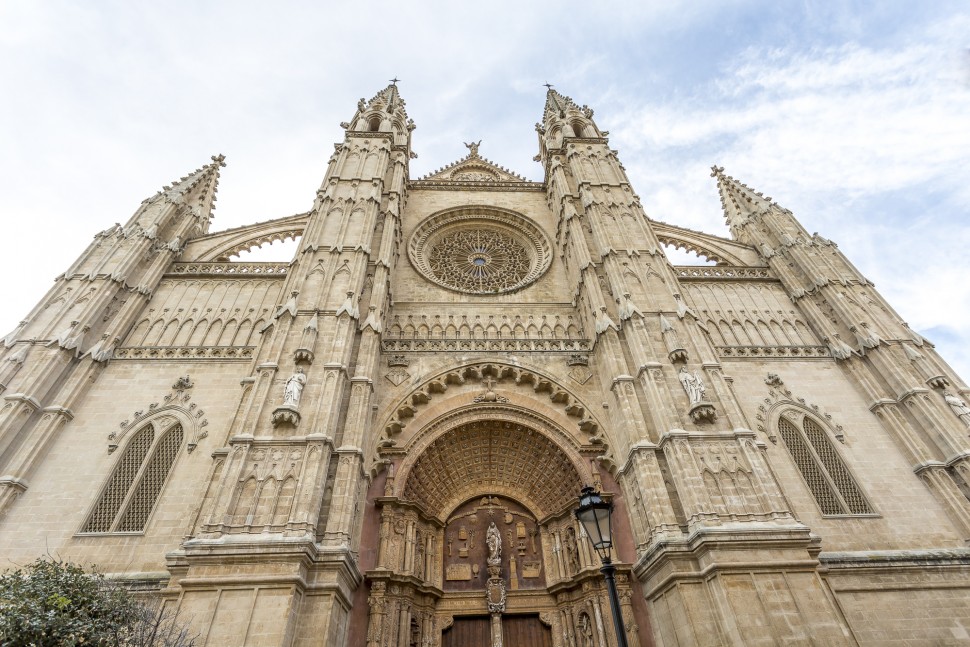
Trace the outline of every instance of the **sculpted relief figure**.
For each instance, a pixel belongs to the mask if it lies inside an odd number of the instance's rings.
[[[477,141],[479,142],[469,142],[464,144],[470,151],[470,157],[479,157],[478,149],[482,140]]]
[[[944,391],[943,394],[946,402],[957,416],[970,428],[970,406],[961,398],[948,391]]]
[[[299,404],[307,379],[301,366],[288,380],[284,385],[283,405],[297,408]]]
[[[494,566],[501,564],[501,551],[502,543],[501,534],[494,522],[491,522],[487,531],[486,542],[488,549],[487,565]]]
[[[686,367],[682,367],[679,373],[679,378],[683,386],[689,397],[690,402],[692,405],[703,401],[706,389],[696,370],[693,374],[689,372]]]

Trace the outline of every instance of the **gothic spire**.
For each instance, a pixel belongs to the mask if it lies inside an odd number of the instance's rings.
[[[716,180],[725,219],[732,231],[746,223],[750,215],[761,213],[771,207],[772,202],[770,198],[740,182],[731,176],[724,174],[724,168],[713,165],[711,174]]]
[[[356,113],[350,122],[344,122],[340,125],[349,131],[362,132],[385,132],[392,131],[406,140],[410,131],[414,129],[414,122],[408,118],[405,108],[406,104],[399,92],[397,85],[398,79],[391,79],[390,84],[372,97],[369,101],[362,98],[358,101]],[[404,143],[402,140],[395,143]]]
[[[225,156],[220,154],[211,157],[212,162],[192,172],[169,185],[164,186],[156,195],[146,201],[150,203],[161,199],[178,204],[184,204],[200,221],[207,223],[211,219],[215,204],[218,186],[220,169],[225,166]]]
[[[556,91],[552,86],[548,86],[545,107],[545,114],[547,119],[550,117],[557,119],[561,119],[566,117],[568,111],[573,110],[578,112],[582,112],[584,108],[588,110],[585,106],[581,107],[576,104],[570,97],[563,95]]]
[[[405,108],[406,103],[401,96],[397,84],[398,79],[392,79],[391,83],[372,97],[369,101],[365,101],[362,97],[358,104],[358,113],[369,111],[379,111],[390,114],[400,111],[400,115],[407,119],[407,114]]]

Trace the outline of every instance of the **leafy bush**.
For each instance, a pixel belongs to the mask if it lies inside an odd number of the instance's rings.
[[[84,645],[134,647],[193,647],[194,639],[174,614],[167,613],[158,599],[138,600],[126,589],[96,573],[88,574],[78,565],[50,558],[41,558],[26,566],[0,575],[0,647],[54,647]]]

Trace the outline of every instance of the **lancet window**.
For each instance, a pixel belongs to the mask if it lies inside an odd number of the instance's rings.
[[[824,515],[873,514],[873,509],[857,484],[822,425],[807,415],[798,415],[791,418],[783,416],[778,421],[779,434]]]
[[[151,422],[134,433],[120,457],[118,462],[81,531],[85,533],[130,532],[142,532],[156,503],[182,443],[184,435],[182,425],[176,422],[159,432]]]

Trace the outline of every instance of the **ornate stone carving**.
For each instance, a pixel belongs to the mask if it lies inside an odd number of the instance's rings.
[[[662,313],[660,315],[660,326],[663,339],[668,350],[668,356],[671,362],[676,363],[686,363],[688,357],[688,353],[679,340],[673,327]]]
[[[502,541],[501,534],[493,521],[489,525],[486,536],[486,544],[488,548],[488,554],[486,562],[488,566],[496,566],[501,564]]]
[[[207,360],[211,359],[226,360],[248,360],[252,358],[256,347],[127,347],[118,349],[114,353],[114,359],[123,360],[143,360],[147,359],[164,360]]]
[[[202,439],[206,438],[208,434],[205,428],[209,424],[204,411],[195,402],[190,402],[191,398],[189,391],[194,385],[189,376],[185,375],[177,379],[172,386],[172,391],[164,396],[161,402],[151,402],[147,408],[135,410],[130,417],[119,424],[119,431],[113,431],[108,434],[108,452],[113,453],[127,434],[140,426],[143,421],[150,419],[162,419],[161,414],[166,411],[179,411],[182,415],[183,429],[187,438],[186,449],[190,454]],[[187,419],[191,424],[185,424]]]
[[[302,367],[298,367],[295,373],[285,382],[283,394],[283,404],[274,410],[272,416],[272,425],[277,426],[284,424],[289,424],[295,426],[299,424],[301,417],[298,409],[303,390],[306,384],[307,379]]]
[[[398,386],[408,379],[410,375],[406,369],[400,366],[392,367],[385,376],[394,386]]]
[[[455,291],[476,294],[495,294],[515,291],[535,281],[548,267],[551,261],[550,245],[544,234],[534,225],[514,212],[493,208],[476,208],[468,207],[439,213],[427,219],[415,232],[410,241],[408,251],[411,262],[422,275],[441,286]]]
[[[285,276],[290,263],[254,262],[247,263],[227,262],[209,262],[207,263],[174,263],[169,273],[183,275],[238,275],[242,276],[261,275]]]
[[[757,429],[768,436],[772,443],[777,444],[777,437],[774,424],[770,429],[767,427],[769,412],[777,406],[789,403],[810,411],[824,420],[831,429],[834,437],[841,443],[845,443],[845,435],[842,425],[833,422],[832,416],[821,409],[817,404],[807,403],[805,398],[794,396],[790,389],[786,388],[781,378],[777,374],[769,373],[765,381],[770,386],[769,395],[758,408],[758,411],[755,416],[758,422]]]
[[[964,400],[946,389],[943,393],[944,399],[956,416],[965,424],[970,428],[970,408]]]
[[[418,504],[430,515],[435,516],[464,500],[481,495],[484,483],[493,494],[516,496],[527,492],[537,515],[557,513],[573,504],[575,493],[583,480],[563,450],[543,434],[522,425],[505,423],[470,422],[445,433],[429,444],[407,474],[401,473],[400,477],[406,479],[401,497]]]
[[[689,397],[690,405],[688,412],[694,423],[709,422],[714,422],[716,419],[716,412],[712,403],[705,400],[706,389],[700,377],[696,371],[693,373],[689,372],[686,367],[682,367],[678,375],[681,383]]]
[[[493,378],[487,377],[482,380],[482,382],[485,387],[484,392],[473,398],[473,402],[478,403],[506,403],[510,401],[507,397],[497,395],[494,390],[496,382]]]
[[[284,387],[283,405],[298,408],[302,393],[307,381],[302,366],[288,379]]]

